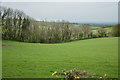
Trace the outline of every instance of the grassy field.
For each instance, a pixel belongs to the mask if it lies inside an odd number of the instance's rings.
[[[29,77],[36,78],[50,78],[52,73],[52,71],[61,71],[65,69],[66,70],[70,70],[75,68],[79,70],[85,70],[91,73],[94,73],[98,75],[99,76],[103,76],[104,74],[108,74],[108,77],[111,78],[117,78],[118,76],[118,38],[116,37],[112,37],[110,38],[103,38],[91,39],[76,41],[64,43],[54,44],[49,44],[31,43],[27,43],[11,41],[3,40],[3,46],[2,51],[3,59],[2,57],[3,62],[2,66],[3,70],[3,78],[31,78]]]
[[[111,32],[112,31],[112,27],[107,27],[103,29],[107,30],[107,32]],[[95,35],[97,33],[97,29],[93,29],[95,30],[92,30]]]

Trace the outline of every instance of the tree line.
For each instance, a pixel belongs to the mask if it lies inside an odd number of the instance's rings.
[[[1,7],[1,12],[0,10],[1,18],[2,22],[0,23],[2,27],[2,39],[9,40],[13,40],[25,42],[30,42],[47,43],[53,43],[64,42],[76,40],[92,38],[103,37],[115,36],[119,36],[118,33],[118,26],[113,26],[113,28],[111,32],[106,31],[106,29],[102,28],[97,29],[94,33],[89,25],[90,24],[85,24],[78,26],[76,26],[66,21],[54,22],[36,21],[36,20],[30,17],[23,12],[16,9],[17,10],[14,10],[10,8]]]

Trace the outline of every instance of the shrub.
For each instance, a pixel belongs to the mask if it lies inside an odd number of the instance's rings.
[[[112,27],[112,36],[118,37],[119,35],[120,37],[120,26],[118,25],[116,25]]]
[[[99,28],[98,30],[97,28],[98,37],[106,37],[106,33],[107,31],[103,28]]]
[[[106,74],[102,75],[104,76],[98,77],[99,76],[92,73],[88,73],[87,71],[82,71],[74,69],[72,70],[67,71],[63,70],[62,72],[54,71],[56,72],[52,73],[52,76],[54,76],[58,77],[60,75],[66,76],[60,80],[119,80],[117,78],[113,79],[108,78],[108,75]]]

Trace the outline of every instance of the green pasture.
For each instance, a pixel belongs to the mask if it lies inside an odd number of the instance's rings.
[[[2,74],[3,78],[51,78],[52,76],[51,77],[52,72],[56,71],[69,70],[75,69],[80,70],[85,70],[89,72],[89,73],[93,73],[100,77],[100,76],[104,76],[102,75],[107,74],[109,78],[117,78],[118,76],[118,37],[111,37],[109,38],[98,38],[82,40],[70,42],[53,44],[33,43],[28,43],[12,41],[3,40],[2,43],[2,72],[3,70]],[[57,76],[60,77],[62,76]]]

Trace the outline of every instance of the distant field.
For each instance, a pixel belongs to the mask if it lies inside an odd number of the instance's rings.
[[[103,38],[91,39],[76,41],[64,43],[54,44],[49,44],[31,43],[27,43],[12,41],[3,40],[3,49],[2,47],[3,63],[2,65],[3,69],[3,78],[45,78],[52,77],[51,75],[53,71],[61,71],[65,69],[68,70],[74,69],[75,68],[79,70],[85,70],[91,73],[94,73],[98,75],[99,77],[105,75],[103,74],[108,74],[108,77],[111,78],[117,78],[118,76],[118,38],[116,37],[112,37],[110,38]]]
[[[101,26],[91,25],[91,27],[90,25],[91,29],[95,29],[103,27]]]
[[[112,27],[107,27],[106,25],[106,27],[103,25],[90,25],[91,28],[94,33],[96,33],[96,29],[100,28],[105,27],[105,28],[107,31],[111,31],[112,29]],[[73,24],[73,25],[79,27],[77,26],[82,26],[82,24]]]
[[[111,32],[112,28],[113,27],[105,27],[107,28],[103,28],[107,30],[107,32]],[[98,29],[93,29],[95,30],[92,30],[95,35],[97,30]]]
[[[107,31],[111,31],[112,29],[112,27],[107,27],[105,28]]]
[[[90,25],[91,29],[95,29],[103,27],[103,25],[99,26],[101,25]],[[77,26],[82,26],[82,24],[73,24],[73,25],[79,27]]]

